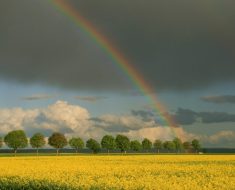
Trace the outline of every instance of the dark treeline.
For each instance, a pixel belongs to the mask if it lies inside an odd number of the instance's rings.
[[[42,148],[47,144],[56,149],[57,155],[59,154],[59,149],[64,149],[67,145],[71,148],[77,153],[86,147],[87,148],[94,153],[97,153],[101,151],[101,149],[105,150],[107,153],[114,152],[118,152],[126,153],[127,151],[132,152],[150,152],[154,152],[158,153],[163,150],[165,152],[186,153],[193,152],[197,153],[201,148],[200,142],[196,139],[193,139],[190,143],[189,141],[183,142],[179,138],[175,138],[171,141],[162,141],[157,139],[153,142],[146,138],[141,141],[135,140],[130,140],[127,136],[123,135],[118,135],[114,137],[110,135],[105,135],[100,142],[92,138],[88,139],[85,143],[80,137],[74,137],[67,139],[62,133],[56,132],[51,135],[48,139],[47,143],[44,135],[40,133],[36,133],[28,139],[24,131],[22,130],[16,130],[10,132],[3,138],[0,137],[0,147],[2,147],[4,142],[16,155],[18,149],[22,149],[27,147],[30,144],[31,147],[35,149],[35,150],[38,155],[38,150]]]

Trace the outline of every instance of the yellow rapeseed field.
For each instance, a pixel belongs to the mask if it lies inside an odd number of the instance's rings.
[[[57,189],[134,189],[180,189],[191,190],[195,189],[202,190],[216,189],[220,190],[224,189],[228,190],[235,189],[235,155],[127,155],[129,156],[121,155],[102,155],[83,155],[79,156],[63,156],[19,157],[0,157],[0,181],[1,189],[8,189],[12,185],[26,187],[37,187],[43,189],[43,185],[50,184],[52,188],[58,185]],[[49,185],[47,189],[52,189]]]

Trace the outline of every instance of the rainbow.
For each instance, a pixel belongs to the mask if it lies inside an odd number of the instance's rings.
[[[82,30],[106,53],[107,53],[113,61],[128,77],[131,81],[140,91],[140,92],[144,94],[152,105],[155,112],[159,115],[162,125],[165,126],[171,127],[174,135],[178,137],[176,129],[175,131],[176,123],[172,119],[169,114],[167,114],[166,108],[161,104],[154,92],[154,90],[151,86],[144,78],[128,61],[121,52],[120,52],[111,44],[107,38],[97,31],[97,30],[90,22],[80,15],[78,11],[73,8],[69,3],[64,0],[49,0],[57,9],[68,17]]]

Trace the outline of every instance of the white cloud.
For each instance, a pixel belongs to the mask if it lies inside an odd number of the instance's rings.
[[[135,139],[139,139],[148,138],[153,141],[157,139],[163,140],[163,141],[167,140],[171,140],[176,137],[177,137],[183,140],[184,141],[189,140],[193,140],[191,139],[196,138],[196,135],[186,132],[183,128],[179,127],[180,128],[164,127],[160,126],[156,126],[156,127],[147,128],[143,128],[138,130],[130,130],[129,132],[123,133],[125,134],[131,138]]]
[[[55,104],[51,105],[46,108],[42,109],[31,109],[25,110],[21,108],[5,109],[0,110],[0,133],[5,134],[9,131],[19,129],[23,129],[30,134],[35,132],[39,130],[47,134],[53,131],[61,131],[65,133],[76,133],[82,136],[87,136],[86,132],[90,130],[91,125],[89,124],[92,123],[88,120],[90,117],[89,112],[84,108],[74,105],[70,105],[66,102],[62,101],[57,101]]]
[[[202,135],[200,139],[207,145],[209,146],[220,147],[226,146],[227,147],[233,147],[234,149],[235,141],[235,131],[225,130],[221,131],[220,131],[212,135],[203,136]]]
[[[10,130],[23,129],[23,123],[32,122],[34,121],[34,119],[38,114],[38,110],[24,110],[21,108],[16,108],[12,109],[0,109],[0,132],[2,133],[6,133],[10,131]]]
[[[76,132],[76,131],[80,131],[82,132],[88,128],[89,126],[88,120],[90,117],[88,110],[79,106],[71,105],[70,106],[67,102],[61,101],[57,101],[55,104],[51,105],[46,109],[41,111],[41,112],[45,117],[45,119],[51,122],[61,126],[65,126],[71,129]]]
[[[160,126],[153,120],[144,120],[140,116],[130,115],[114,115],[108,114],[95,118],[91,118],[89,111],[86,109],[77,105],[71,105],[64,101],[57,101],[57,102],[45,108],[39,109],[24,109],[20,108],[4,109],[0,109],[0,134],[4,135],[12,130],[21,129],[25,130],[29,136],[36,132],[41,132],[48,136],[55,131],[59,131],[65,133],[68,137],[75,136],[80,136],[85,140],[89,138],[93,138],[100,140],[103,135],[108,134],[116,135],[117,134],[122,134],[126,135],[132,139],[139,139],[148,138],[153,141],[156,139],[167,140],[171,140],[175,137],[180,137],[183,141],[187,140],[191,140],[194,138],[200,139],[204,146],[217,146],[221,145],[234,147],[235,141],[235,131],[221,131],[212,135],[197,135],[188,132],[181,127],[173,128]]]

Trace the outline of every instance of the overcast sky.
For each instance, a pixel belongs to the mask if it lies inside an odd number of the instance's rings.
[[[38,130],[46,135],[54,131],[65,132],[68,136],[77,135],[85,138],[94,137],[98,139],[104,134],[109,133],[114,135],[120,133],[125,134],[132,138],[140,139],[147,137],[153,140],[157,138],[164,139],[170,139],[174,136],[168,126],[163,126],[146,97],[133,85],[124,72],[117,67],[110,56],[71,19],[60,11],[49,0],[0,0],[0,132],[2,136],[12,129],[25,129],[29,136]],[[94,26],[102,35],[106,37],[115,48],[128,59],[130,64],[143,75],[145,79],[153,88],[160,101],[167,107],[167,111],[177,123],[179,132],[184,139],[199,138],[205,146],[234,147],[235,141],[235,53],[235,2],[228,0],[200,0],[188,1],[180,0],[176,1],[172,0],[161,1],[155,0],[121,0],[117,1],[103,0],[67,0],[68,4],[72,7]]]

